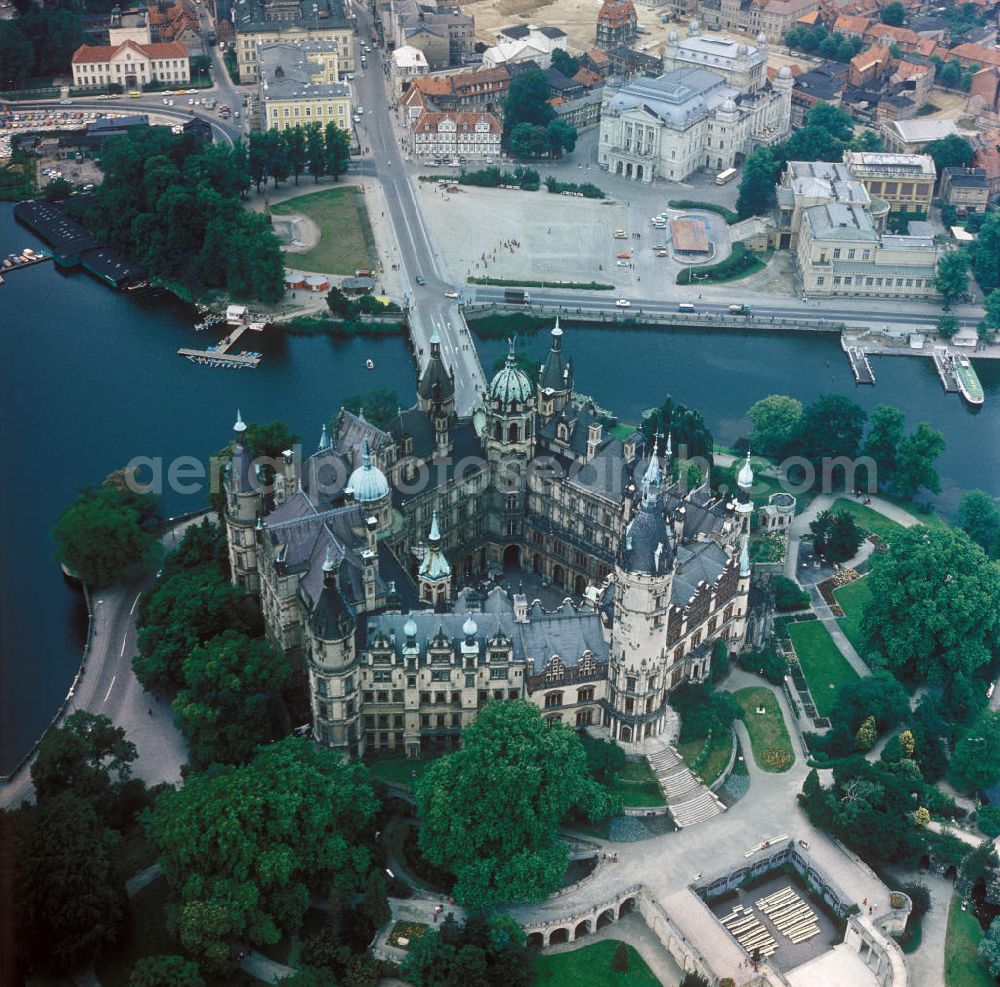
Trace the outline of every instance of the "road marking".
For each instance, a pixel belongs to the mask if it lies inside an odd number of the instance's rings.
[[[136,597],[133,603],[129,613],[132,615],[140,598],[142,594],[141,595],[141,591]]]
[[[127,632],[123,636],[122,649],[121,647],[120,657],[123,657],[126,645],[127,639]]]
[[[113,676],[111,683],[105,697],[104,702],[107,702],[116,680],[116,675]]]

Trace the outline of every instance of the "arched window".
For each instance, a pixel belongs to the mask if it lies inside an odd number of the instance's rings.
[[[495,440],[502,440],[502,425],[499,421],[495,425],[494,434]]]
[[[563,692],[552,692],[545,695],[545,709],[562,707],[563,701]]]
[[[517,442],[519,438],[519,429],[517,423],[513,423],[509,426],[508,439],[511,442]]]
[[[518,409],[518,401],[514,400],[510,402],[509,411],[512,413],[517,413]]]

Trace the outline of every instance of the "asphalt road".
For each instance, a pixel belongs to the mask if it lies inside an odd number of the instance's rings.
[[[362,120],[356,127],[362,149],[370,148],[370,154],[351,169],[352,173],[375,177],[381,184],[388,207],[388,214],[399,248],[399,256],[392,262],[401,263],[406,302],[410,307],[411,340],[421,368],[430,355],[430,338],[435,331],[441,339],[442,357],[456,372],[456,410],[461,415],[468,415],[480,402],[480,393],[485,384],[475,347],[461,313],[458,300],[446,297],[445,292],[462,288],[444,280],[437,262],[437,251],[416,201],[390,117],[382,50],[375,49],[367,55],[368,68],[356,72],[353,84],[355,105],[363,108]],[[359,40],[371,39],[370,19],[367,11],[355,3]],[[415,282],[418,273],[428,282],[421,287]]]

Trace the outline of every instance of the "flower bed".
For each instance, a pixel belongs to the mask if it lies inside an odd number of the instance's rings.
[[[388,937],[389,945],[406,950],[411,948],[415,940],[420,939],[429,927],[423,923],[402,920],[396,922]]]

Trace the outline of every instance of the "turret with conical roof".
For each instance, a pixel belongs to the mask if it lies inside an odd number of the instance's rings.
[[[421,410],[428,414],[440,409],[445,409],[449,414],[453,413],[455,388],[454,373],[447,368],[441,355],[440,338],[435,330],[430,338],[430,357],[419,378],[417,388]]]
[[[555,415],[559,414],[572,398],[573,384],[572,362],[565,357],[562,347],[563,331],[557,318],[551,333],[552,339],[551,348],[545,362],[540,368],[538,386],[538,400],[539,416],[544,424]]]
[[[232,455],[224,473],[223,484],[226,497],[224,516],[227,532],[231,578],[234,585],[241,586],[249,592],[257,592],[259,588],[259,577],[257,559],[256,528],[258,520],[264,513],[264,491],[254,472],[251,453],[246,442],[247,425],[238,409],[233,427],[234,437]]]
[[[438,512],[434,509],[430,531],[428,535],[427,550],[420,564],[418,575],[421,600],[436,606],[447,602],[450,597],[451,568],[442,550],[442,542],[438,521]]]

